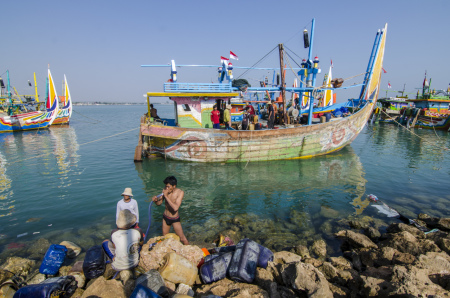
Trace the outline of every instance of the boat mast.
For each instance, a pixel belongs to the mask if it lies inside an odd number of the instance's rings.
[[[7,94],[9,101],[11,105],[13,104],[11,94],[10,85],[9,70],[7,70]]]
[[[35,90],[36,98],[36,102],[39,103],[38,91],[37,86],[36,75],[34,71],[34,78]]]
[[[281,86],[280,86],[282,101],[284,116],[284,122],[286,125],[287,121],[286,104],[285,89],[285,80],[284,61],[284,49],[283,44],[279,44],[279,50],[280,62],[281,82]]]
[[[315,83],[315,73],[313,76],[313,71],[311,70],[312,66],[312,54],[313,44],[314,34],[315,20],[314,18],[312,19],[311,30],[310,44],[309,46],[308,59],[307,63],[308,67],[308,72],[306,80],[306,87],[313,87]],[[310,105],[309,103],[309,108],[308,125],[312,125],[313,110],[314,100],[313,92],[311,90],[308,95],[309,95]]]

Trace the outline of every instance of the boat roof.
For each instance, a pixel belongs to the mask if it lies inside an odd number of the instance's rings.
[[[148,92],[147,95],[149,97],[222,97],[226,98],[239,96],[239,92],[211,92],[213,93],[205,92]]]
[[[412,99],[406,100],[409,102],[443,102],[450,103],[450,99],[449,98],[445,98],[441,97],[443,98],[437,98],[421,99]]]

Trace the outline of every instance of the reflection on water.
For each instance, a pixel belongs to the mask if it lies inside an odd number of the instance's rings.
[[[72,127],[66,126],[58,126],[50,129],[51,136],[53,137],[54,142],[53,151],[56,158],[57,163],[59,170],[58,174],[60,182],[59,188],[68,187],[71,185],[71,177],[69,173],[76,170],[80,157],[77,153],[79,146],[76,136],[75,131]]]
[[[174,175],[178,178],[178,187],[185,191],[185,198],[180,210],[183,226],[187,227],[187,234],[195,238],[200,234],[205,235],[206,229],[211,234],[209,238],[214,238],[214,234],[227,227],[226,219],[235,217],[241,214],[250,214],[251,218],[250,222],[257,222],[262,227],[267,225],[267,231],[256,232],[253,236],[270,247],[268,234],[272,240],[278,232],[295,242],[306,233],[311,236],[323,234],[320,225],[329,217],[338,218],[347,216],[355,212],[350,203],[356,199],[360,200],[365,190],[365,181],[363,168],[359,158],[354,152],[352,148],[348,147],[337,153],[311,159],[241,164],[217,164],[189,163],[161,160],[148,160],[136,164],[136,169],[143,182],[145,192],[150,196],[160,193],[163,186],[162,180],[167,176]],[[159,226],[163,207],[158,207],[153,215]],[[200,237],[205,241],[213,240]],[[269,232],[275,227],[277,231]]]
[[[12,215],[16,210],[13,204],[15,201],[13,189],[29,189],[34,191],[28,193],[26,200],[30,200],[28,197],[35,193],[51,189],[56,182],[59,188],[70,186],[80,158],[77,152],[79,148],[76,137],[75,130],[70,127],[60,127],[55,129],[40,131],[34,131],[6,134],[0,134],[0,217]],[[30,203],[22,200],[21,207]],[[68,194],[60,194],[63,197]],[[16,182],[21,185],[15,185]]]

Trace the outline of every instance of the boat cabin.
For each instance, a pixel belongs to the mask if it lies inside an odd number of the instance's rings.
[[[429,113],[438,114],[450,114],[449,107],[450,101],[448,97],[441,96],[439,97],[425,98],[421,98],[408,100],[409,102],[413,102],[414,103],[416,108],[419,108]]]

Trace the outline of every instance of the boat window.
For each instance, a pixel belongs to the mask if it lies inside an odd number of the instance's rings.
[[[188,104],[183,104],[182,106],[185,112],[186,111],[191,111],[191,110]]]

